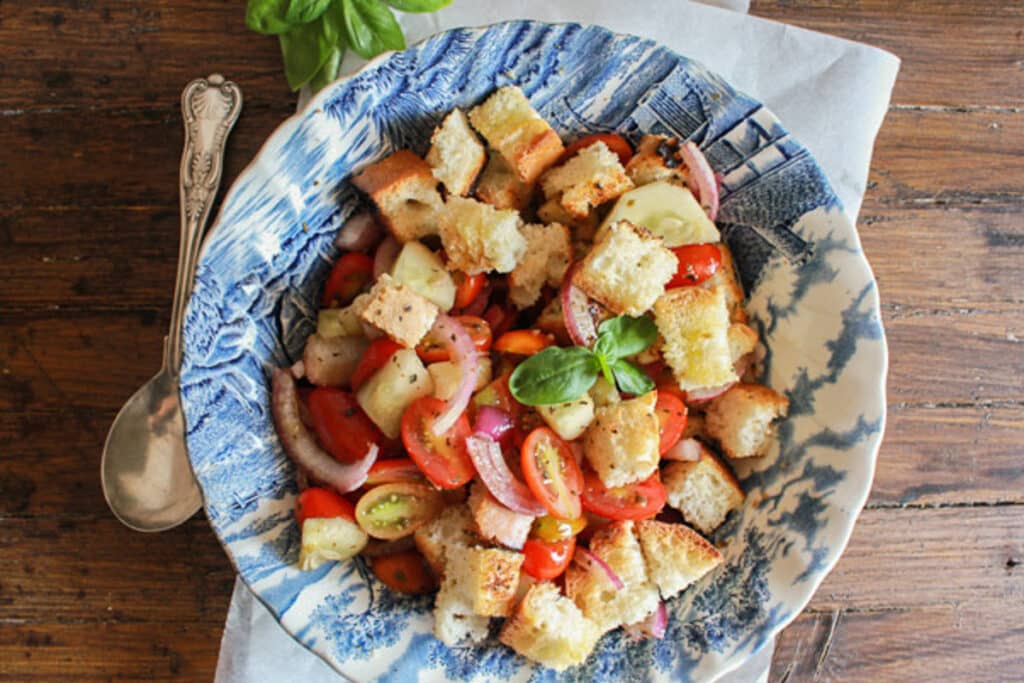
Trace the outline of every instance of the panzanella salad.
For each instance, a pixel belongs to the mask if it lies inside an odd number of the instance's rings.
[[[646,135],[635,149],[617,134],[588,135],[566,146],[517,87],[504,87],[467,113],[453,109],[434,131],[426,158],[400,149],[351,178],[373,209],[349,219],[336,240],[341,254],[323,287],[317,330],[307,341],[301,362],[273,372],[273,419],[284,450],[298,467],[303,485],[295,514],[302,531],[301,568],[362,555],[389,589],[407,593],[436,592],[435,635],[450,646],[485,640],[492,618],[503,618],[500,641],[533,661],[559,670],[584,662],[602,633],[622,626],[634,637],[663,638],[668,620],[664,603],[722,564],[721,553],[706,539],[745,498],[727,460],[764,455],[774,422],[788,409],[787,399],[752,378],[758,335],[747,323],[742,289],[715,222],[719,197],[715,173],[694,143]]]

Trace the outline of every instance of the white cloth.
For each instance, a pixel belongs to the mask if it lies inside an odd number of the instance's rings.
[[[706,65],[742,91],[763,102],[811,152],[825,171],[851,219],[855,221],[863,198],[874,141],[888,105],[899,64],[897,57],[872,47],[745,15],[750,0],[702,0],[702,5],[683,0],[634,0],[626,13],[620,0],[521,0],[514,4],[503,0],[463,0],[433,15],[406,15],[401,18],[410,44],[445,28],[483,25],[503,20],[520,19],[598,24],[619,32],[650,38]],[[258,683],[295,680],[310,683],[336,683],[343,679],[326,664],[291,638],[241,581],[237,579],[224,631],[216,676],[216,683]],[[719,679],[719,683],[763,683],[767,678],[774,644],[765,647],[741,668]],[[341,68],[347,73],[361,65],[361,59],[348,57]]]

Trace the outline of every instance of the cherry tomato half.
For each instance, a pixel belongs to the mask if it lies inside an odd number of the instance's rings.
[[[581,532],[587,524],[585,516],[569,520],[561,519],[549,515],[545,515],[535,519],[530,532],[532,536],[548,542],[560,541],[574,536]]]
[[[378,460],[371,466],[364,486],[372,486],[386,483],[403,482],[422,482],[424,478],[422,472],[410,458],[393,458],[391,459]]]
[[[625,166],[633,156],[633,151],[628,141],[620,135],[611,133],[589,135],[578,139],[566,147],[558,163],[566,161],[580,150],[598,142],[603,142],[614,153],[618,155],[621,164]]]
[[[304,490],[299,495],[296,502],[295,516],[300,528],[306,519],[313,518],[335,518],[339,517],[355,522],[355,510],[352,503],[331,489],[319,487],[312,487]]]
[[[350,463],[362,459],[374,443],[383,448],[384,439],[379,430],[362,410],[352,394],[339,389],[324,387],[317,387],[310,392],[307,404],[317,438],[321,446],[340,462]]]
[[[525,480],[534,495],[553,516],[565,519],[575,519],[581,516],[580,494],[583,486],[582,473],[568,444],[548,427],[538,427],[529,433],[521,448],[521,464]]]
[[[486,275],[482,273],[472,275],[468,275],[460,271],[455,273],[454,277],[456,284],[456,291],[454,307],[460,309],[469,306],[480,293],[483,289],[487,281]]]
[[[574,554],[576,543],[576,537],[572,536],[566,539],[550,542],[535,538],[528,538],[523,547],[524,559],[521,571],[538,580],[549,580],[559,577],[565,570],[571,561]]]
[[[696,285],[705,281],[714,275],[721,263],[721,253],[717,245],[708,243],[709,244],[696,244],[677,247],[670,250],[677,256],[678,264],[676,273],[666,286],[666,288],[672,288]]]
[[[501,352],[522,355],[533,355],[554,344],[553,336],[545,332],[533,329],[512,330],[503,334],[494,342],[494,350]]]
[[[428,484],[420,483],[400,482],[377,486],[364,493],[355,507],[356,522],[367,534],[375,538],[386,540],[392,540],[410,535],[419,527],[435,518],[444,508],[445,504],[440,492]]]
[[[490,326],[480,317],[464,315],[453,318],[461,324],[468,334],[478,352],[485,352],[490,349],[492,338]],[[416,351],[422,360],[429,363],[446,361],[450,360],[450,354],[446,346],[437,338],[436,333],[432,330],[417,347]]]
[[[437,588],[437,582],[429,571],[422,556],[417,551],[406,551],[377,557],[372,560],[372,569],[375,574],[387,587],[396,592],[407,594],[418,594],[427,593]]]
[[[659,420],[660,430],[659,454],[663,454],[673,447],[680,439],[686,426],[687,420],[687,408],[683,401],[677,396],[669,391],[659,390],[655,407],[655,413]]]
[[[582,505],[584,509],[600,516],[615,520],[638,520],[651,518],[657,515],[666,502],[667,495],[657,472],[644,481],[610,489],[605,487],[598,476],[592,471],[588,470],[584,475],[584,489],[582,497]]]
[[[446,402],[433,397],[421,397],[407,407],[402,417],[401,430],[403,442],[411,458],[431,482],[439,488],[450,489],[460,487],[473,478],[475,470],[464,441],[472,433],[468,417],[465,413],[460,416],[453,427],[439,437],[433,433],[433,424],[446,408]]]
[[[326,281],[320,305],[325,308],[344,306],[351,302],[373,278],[373,259],[365,254],[354,252],[349,252],[341,256],[334,266]]]
[[[380,338],[371,342],[363,353],[353,373],[351,385],[354,392],[378,370],[386,364],[395,353],[404,347],[388,338]]]

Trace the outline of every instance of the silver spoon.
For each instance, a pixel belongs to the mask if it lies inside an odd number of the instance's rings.
[[[180,170],[181,231],[175,293],[169,335],[165,337],[163,364],[160,372],[138,390],[119,411],[108,434],[101,461],[101,480],[105,498],[114,515],[127,526],[138,531],[156,532],[175,527],[188,519],[202,507],[202,498],[188,459],[184,438],[184,425],[180,407],[179,376],[182,355],[181,335],[186,305],[190,297],[201,240],[220,181],[226,140],[239,115],[242,104],[242,94],[237,85],[215,74],[205,79],[195,79],[183,90],[181,102],[185,132],[185,141]]]

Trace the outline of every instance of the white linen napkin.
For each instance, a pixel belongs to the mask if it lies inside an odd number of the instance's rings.
[[[750,0],[702,0],[703,5],[684,0],[634,0],[626,13],[620,0],[478,0],[458,2],[434,15],[404,15],[401,20],[410,44],[441,30],[462,26],[475,26],[515,19],[598,24],[615,31],[650,38],[709,67],[738,89],[763,102],[810,151],[824,169],[852,221],[856,219],[863,198],[874,141],[889,103],[900,60],[891,54],[873,47],[745,15]],[[237,579],[224,630],[215,683],[256,683],[299,680],[309,683],[336,683],[343,679],[324,662],[292,639],[241,581]],[[765,683],[774,646],[771,642],[739,669],[718,679],[718,683]],[[347,56],[341,70],[345,74],[361,66],[362,60]]]

